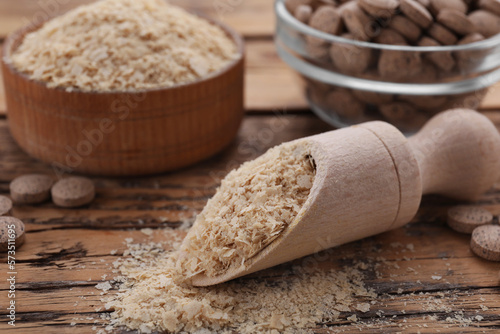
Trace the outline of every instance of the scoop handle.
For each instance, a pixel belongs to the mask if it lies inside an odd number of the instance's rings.
[[[456,109],[438,115],[429,121],[419,133],[409,139],[410,146],[418,163],[422,180],[422,194],[438,194],[461,200],[473,201],[490,188],[500,177],[500,135],[493,123],[483,115],[469,109]]]

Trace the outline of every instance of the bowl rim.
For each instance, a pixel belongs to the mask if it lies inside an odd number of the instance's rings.
[[[278,19],[278,26],[280,21],[301,33],[334,43],[350,44],[351,45],[379,50],[392,50],[418,52],[443,52],[473,50],[490,48],[500,45],[500,33],[494,36],[481,41],[461,45],[435,46],[409,46],[382,44],[349,39],[339,36],[323,32],[313,28],[308,25],[297,20],[288,10],[285,5],[285,0],[275,0],[275,12]]]
[[[46,23],[55,18],[65,14],[56,15],[36,23],[32,22],[20,28],[9,34],[5,40],[1,49],[1,61],[13,74],[18,76],[25,80],[41,85],[48,89],[61,91],[65,93],[93,95],[142,94],[160,92],[184,88],[195,85],[205,83],[227,73],[244,61],[245,57],[245,44],[242,36],[236,32],[236,30],[218,20],[207,16],[199,12],[181,8],[189,13],[207,21],[212,24],[217,26],[223,30],[226,34],[235,44],[237,51],[237,57],[221,68],[209,74],[194,81],[167,86],[163,86],[155,88],[143,89],[112,90],[102,91],[95,90],[87,91],[72,87],[70,91],[66,90],[70,87],[59,86],[53,87],[48,87],[47,82],[30,78],[28,74],[22,72],[15,67],[10,59],[11,54],[14,52],[13,45],[17,42],[21,42],[27,34],[35,31],[39,29]]]

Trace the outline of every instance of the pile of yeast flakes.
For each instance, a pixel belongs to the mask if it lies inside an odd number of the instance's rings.
[[[120,292],[107,302],[106,307],[114,310],[110,319],[112,327],[123,326],[145,333],[156,331],[199,333],[231,333],[235,330],[240,333],[272,332],[303,333],[318,323],[335,319],[343,312],[368,312],[375,293],[364,286],[362,273],[355,265],[342,270],[321,271],[320,261],[328,261],[327,257],[308,257],[319,266],[305,266],[265,278],[242,278],[212,287],[200,288],[189,285],[189,277],[201,272],[210,275],[217,275],[234,266],[240,266],[272,242],[295,218],[308,198],[315,176],[314,164],[310,162],[307,145],[301,140],[274,147],[257,159],[246,163],[227,175],[217,192],[198,216],[183,242],[179,241],[167,247],[170,251],[158,253],[145,246],[143,253],[136,245],[131,258],[123,259],[115,264],[122,274]],[[167,230],[166,241],[179,236],[179,231]]]
[[[33,79],[46,82],[49,87],[62,87],[69,91],[77,89],[84,91],[124,91],[161,88],[195,81],[223,68],[239,57],[236,46],[229,36],[219,27],[163,0],[102,0],[75,9],[46,23],[39,29],[26,35],[20,47],[12,54],[11,61],[13,66]]]
[[[103,300],[107,309],[114,310],[108,319],[109,329],[124,327],[144,333],[163,331],[170,333],[243,333],[310,333],[317,324],[337,319],[341,312],[368,312],[371,306],[370,302],[376,298],[376,294],[364,286],[363,265],[353,265],[341,270],[332,270],[324,271],[315,266],[304,265],[286,272],[277,271],[276,277],[256,278],[243,278],[212,287],[198,288],[183,283],[183,278],[176,265],[180,242],[178,240],[170,251],[157,251],[159,247],[152,247],[147,244],[129,244],[131,257],[119,259],[115,264],[122,276],[114,279],[119,280],[119,292],[108,299]],[[173,240],[179,236],[179,232],[174,230],[166,230],[165,240]],[[323,254],[319,260],[313,256],[306,258],[307,262],[325,260]]]
[[[314,169],[308,158],[307,147],[302,141],[282,144],[269,150],[263,155],[253,161],[249,161],[227,175],[214,197],[210,199],[204,209],[198,216],[194,225],[188,234],[182,246],[184,254],[182,266],[187,277],[202,273],[211,277],[225,273],[230,268],[238,268],[278,237],[297,215],[308,198],[314,179]]]

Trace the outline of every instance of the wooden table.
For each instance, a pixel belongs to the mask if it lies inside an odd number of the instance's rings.
[[[103,308],[100,293],[94,286],[103,280],[103,275],[113,276],[111,263],[126,250],[124,238],[133,238],[137,243],[151,238],[140,231],[144,228],[178,227],[183,221],[199,212],[227,172],[240,163],[258,156],[270,147],[285,141],[330,130],[330,127],[311,114],[303,98],[300,80],[276,55],[272,41],[274,21],[271,0],[233,1],[226,0],[210,1],[179,1],[185,5],[219,18],[236,28],[245,36],[247,44],[247,77],[246,108],[248,113],[238,137],[231,147],[215,157],[196,166],[174,173],[146,178],[94,178],[98,188],[98,198],[88,207],[76,210],[59,209],[50,204],[33,207],[16,207],[13,213],[27,224],[27,243],[16,253],[17,263],[16,299],[17,305],[16,330],[20,333],[90,333]],[[383,333],[408,332],[417,333],[500,332],[499,264],[482,260],[474,256],[469,249],[469,237],[452,231],[445,225],[445,214],[448,207],[457,203],[440,197],[427,197],[413,222],[404,228],[340,247],[330,255],[325,267],[339,267],[357,259],[371,259],[384,263],[378,268],[379,278],[373,273],[366,276],[365,283],[379,294],[379,302],[367,313],[358,313],[359,323],[353,325],[346,318],[351,314],[342,314],[338,321],[326,324],[329,329],[350,333],[369,332]],[[51,173],[51,168],[30,158],[17,147],[10,136],[5,116],[4,96],[0,86],[0,193],[8,194],[8,183],[17,175],[33,172]],[[58,1],[0,0],[0,38],[30,18],[49,12],[39,5]],[[13,329],[7,325],[6,311],[7,289],[5,277],[7,271],[6,256],[0,255],[0,278],[0,332],[10,333]],[[500,184],[481,199],[479,204],[500,215]],[[494,111],[500,106],[500,99],[491,93],[483,104],[483,110],[500,127],[500,119]],[[89,0],[74,0],[56,10],[61,10]],[[327,329],[318,324],[317,333],[328,333]],[[153,233],[153,239],[161,239],[161,232]],[[468,325],[459,319],[473,319]],[[366,324],[374,324],[368,330]]]

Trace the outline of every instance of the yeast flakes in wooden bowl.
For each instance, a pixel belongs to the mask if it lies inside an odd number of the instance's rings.
[[[51,164],[58,170],[103,175],[140,175],[164,172],[178,169],[206,159],[229,145],[238,131],[243,115],[244,46],[241,37],[231,29],[215,21],[193,15],[160,0],[131,1],[105,0],[80,7],[61,16],[37,26],[28,26],[10,35],[4,44],[2,62],[10,130],[17,143],[30,155]],[[227,56],[228,40],[234,47],[234,55]],[[31,39],[31,47],[22,48],[24,39]],[[91,19],[96,21],[95,27],[84,26]],[[97,31],[101,36],[92,42],[93,34]],[[46,40],[37,39],[37,33],[46,36]],[[226,56],[217,58],[217,52]],[[51,57],[56,59],[51,67]],[[175,16],[180,16],[178,23]]]

